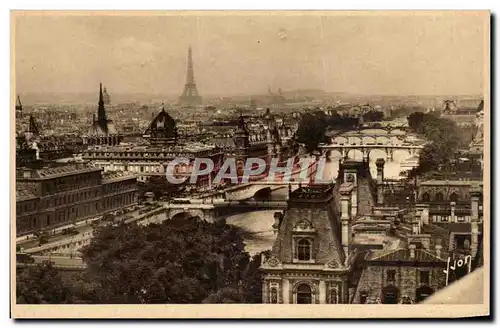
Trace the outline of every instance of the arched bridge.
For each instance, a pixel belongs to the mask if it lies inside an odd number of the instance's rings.
[[[395,151],[403,150],[407,152],[409,157],[420,153],[424,146],[424,145],[403,144],[399,145],[391,144],[360,144],[354,143],[352,144],[339,144],[321,145],[320,147],[325,155],[330,158],[331,151],[338,151],[340,154],[342,159],[347,159],[350,152],[354,150],[359,150],[362,154],[364,160],[368,159],[369,155],[372,150],[379,150],[385,152],[386,156],[386,160],[393,160]]]
[[[274,210],[278,211],[287,208],[287,202],[286,198],[281,200],[263,200],[265,201],[251,200],[229,201],[216,202],[209,204],[165,204],[166,212],[165,220],[171,219],[179,217],[189,218],[190,217],[198,217],[203,220],[210,222],[215,222],[220,220],[224,220],[226,216],[260,210]]]

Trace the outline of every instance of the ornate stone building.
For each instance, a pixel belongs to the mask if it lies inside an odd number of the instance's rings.
[[[176,166],[173,173],[178,178],[190,176],[194,166],[195,158],[211,158],[215,165],[213,172],[209,175],[199,176],[197,182],[197,186],[209,186],[222,164],[224,153],[218,147],[197,143],[183,143],[178,140],[177,128],[175,121],[163,108],[152,121],[143,136],[144,142],[139,144],[103,145],[105,146],[95,145],[88,148],[83,154],[82,158],[105,171],[126,171],[134,173],[140,181],[145,181],[152,176],[166,176],[168,164],[174,159],[185,158],[189,160],[189,164],[181,164]]]
[[[269,257],[264,259],[260,269],[264,272],[263,289],[263,303],[271,303],[298,304],[302,303],[315,304],[349,303],[348,281],[355,255],[351,250],[351,208],[350,204],[353,185],[347,182],[340,187],[342,213],[337,216],[333,196],[333,185],[313,185],[305,187],[300,187],[289,195],[288,207],[282,216],[277,216],[274,227],[277,234],[275,243]]]
[[[23,167],[16,171],[16,234],[21,235],[50,229],[89,218],[136,203],[136,195],[137,189],[135,177],[114,173],[103,173],[101,169],[80,164],[71,164],[46,167],[35,169]]]
[[[434,252],[421,248],[417,249],[416,245],[412,244],[407,248],[399,248],[391,250],[384,249],[377,251],[372,251],[367,253],[364,258],[363,265],[363,271],[355,293],[352,302],[356,304],[379,303],[387,304],[408,303],[415,303],[421,301],[430,295],[435,291],[440,289],[445,286],[445,276],[442,271],[446,268],[446,260],[442,257],[438,248]]]

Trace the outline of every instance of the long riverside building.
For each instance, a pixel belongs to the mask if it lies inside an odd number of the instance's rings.
[[[135,176],[126,175],[116,172],[102,172],[102,169],[81,164],[71,164],[62,166],[48,167],[35,169],[29,168],[18,169],[16,173],[16,232],[18,236],[39,231],[49,230],[61,226],[83,220],[134,204],[137,200],[137,180]]]

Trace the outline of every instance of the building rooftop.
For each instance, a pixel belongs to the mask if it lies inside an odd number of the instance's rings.
[[[482,186],[482,181],[466,180],[427,180],[429,181],[424,181],[420,183],[420,186]]]
[[[218,148],[214,145],[210,145],[194,142],[196,143],[189,143],[177,145],[154,146],[152,145],[128,145],[106,146],[96,146],[89,148],[89,151],[94,152],[173,152],[177,153],[190,152],[197,153],[195,152],[208,151]]]
[[[127,172],[119,171],[107,171],[102,173],[103,184],[104,183],[130,179],[135,178],[135,175],[131,173]]]
[[[16,182],[16,202],[21,201],[37,198],[38,196],[35,185],[31,183],[20,182]]]
[[[21,179],[46,179],[72,175],[88,172],[101,171],[101,169],[83,164],[79,163],[64,165],[60,166],[50,167],[38,169],[21,169],[17,171],[16,178]]]
[[[289,200],[295,202],[322,201],[326,201],[330,199],[333,195],[333,190],[334,184],[317,184],[315,185],[299,186],[299,188],[290,193]]]
[[[411,257],[411,253],[410,249],[398,249],[389,251],[386,249],[379,251],[375,251],[368,255],[366,259],[369,261],[376,261],[399,262],[446,262],[440,258],[426,250],[420,248],[414,250],[415,254],[414,258]]]

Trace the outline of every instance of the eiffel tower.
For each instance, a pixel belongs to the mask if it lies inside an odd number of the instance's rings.
[[[192,59],[192,50],[190,45],[188,51],[187,79],[183,92],[179,100],[180,104],[189,106],[198,105],[202,103],[202,99],[198,92],[194,78],[193,64]]]

